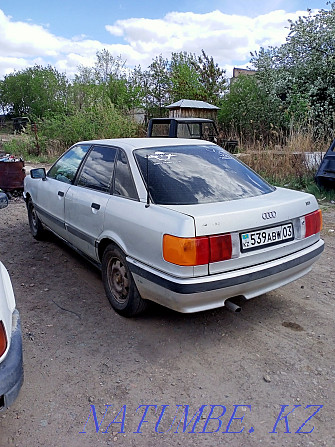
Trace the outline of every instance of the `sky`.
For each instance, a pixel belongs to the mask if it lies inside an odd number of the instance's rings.
[[[121,56],[129,68],[140,65],[144,70],[159,55],[170,59],[171,53],[184,51],[201,55],[202,48],[222,68],[226,70],[227,77],[231,77],[233,67],[245,68],[250,65],[250,52],[258,51],[260,47],[278,46],[284,43],[289,31],[289,20],[295,20],[307,14],[307,9],[315,10],[328,9],[327,0],[275,0],[269,1],[235,0],[171,0],[167,1],[137,0],[48,0],[0,0],[0,80],[6,75],[36,65],[51,65],[71,79],[78,70],[78,66],[94,66],[97,51],[107,49],[114,57]]]

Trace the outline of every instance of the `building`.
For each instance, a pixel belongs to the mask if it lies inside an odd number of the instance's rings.
[[[179,101],[165,107],[169,110],[169,118],[187,118],[191,117],[211,119],[216,121],[217,117],[217,112],[219,108],[206,102],[202,101],[190,100],[183,99]]]
[[[241,75],[254,75],[256,72],[256,70],[246,69],[242,68],[238,68],[234,67],[233,72],[233,76],[230,80],[230,83],[232,83]]]

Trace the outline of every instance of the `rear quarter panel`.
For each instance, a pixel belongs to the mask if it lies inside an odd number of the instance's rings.
[[[192,217],[152,204],[147,208],[144,203],[119,197],[111,196],[106,207],[105,216],[104,230],[99,239],[100,241],[105,238],[111,239],[130,257],[146,265],[173,275],[183,277],[189,277],[194,275],[194,267],[180,267],[165,261],[162,253],[163,235],[166,233],[183,237],[194,237],[195,233],[194,221]]]

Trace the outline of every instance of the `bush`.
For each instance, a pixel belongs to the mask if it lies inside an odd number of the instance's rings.
[[[3,142],[2,147],[2,152],[8,153],[17,157],[21,157],[26,160],[32,154],[36,153],[36,141],[34,137],[30,135],[19,135],[21,136],[16,136],[10,139],[9,141]]]
[[[94,107],[77,110],[72,115],[57,115],[44,121],[39,124],[39,136],[42,149],[48,154],[53,155],[61,152],[76,142],[86,140],[111,138],[132,137],[136,137],[139,132],[139,125],[115,109],[109,101],[105,103]]]
[[[94,107],[76,110],[71,114],[67,115],[63,114],[55,115],[37,123],[37,141],[35,135],[29,127],[26,133],[19,136],[13,137],[10,141],[3,144],[3,151],[17,156],[21,156],[25,159],[33,159],[46,160],[55,159],[69,147],[78,141],[100,139],[131,137],[135,137],[139,135],[141,131],[141,127],[131,119],[115,109],[111,102],[107,102]]]

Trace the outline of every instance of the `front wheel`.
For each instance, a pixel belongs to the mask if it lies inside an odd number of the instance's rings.
[[[127,317],[131,317],[143,312],[147,305],[146,301],[142,299],[138,291],[130,271],[128,267],[124,253],[117,247],[111,244],[105,249],[102,260],[102,278],[106,294],[114,310],[121,315]]]
[[[37,215],[34,205],[31,198],[29,198],[28,201],[27,205],[28,215],[29,224],[32,235],[35,239],[39,240],[43,239],[44,235],[44,229],[42,224],[40,220]]]

